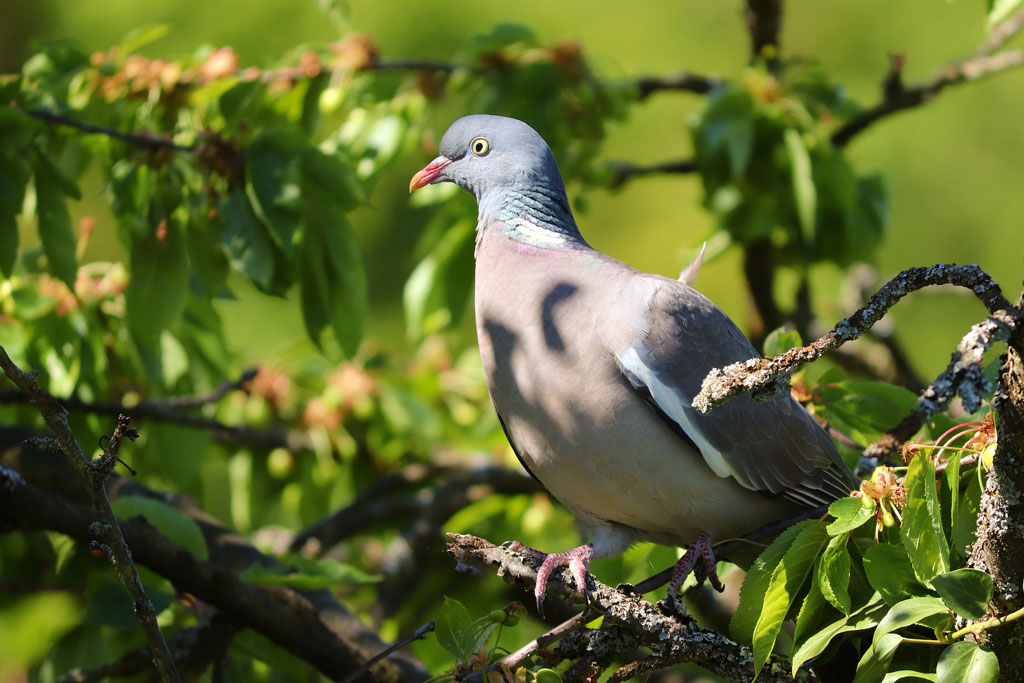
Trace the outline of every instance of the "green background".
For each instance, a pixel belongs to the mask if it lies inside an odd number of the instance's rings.
[[[1024,200],[1020,171],[1024,140],[1019,114],[1024,108],[1024,71],[1012,71],[981,83],[952,87],[926,106],[885,119],[857,138],[848,149],[859,172],[882,171],[890,182],[890,230],[878,255],[878,276],[884,280],[906,267],[943,262],[979,262],[1015,299],[1024,269]],[[747,60],[748,45],[740,2],[552,2],[523,0],[512,3],[449,1],[438,3],[353,0],[349,5],[350,26],[373,35],[384,58],[450,58],[470,35],[505,21],[530,25],[542,41],[579,40],[594,67],[605,77],[628,79],[643,73],[663,74],[678,69],[733,77]],[[147,56],[172,58],[190,55],[198,45],[233,46],[245,65],[273,66],[301,44],[325,44],[337,38],[337,31],[311,0],[247,2],[109,0],[105,3],[7,0],[0,23],[0,72],[14,72],[35,44],[69,38],[91,50],[105,50],[133,28],[151,22],[171,25],[171,34],[142,50]],[[986,35],[983,7],[978,0],[817,2],[787,2],[781,44],[787,58],[813,55],[862,105],[877,102],[890,51],[908,55],[904,76],[909,83],[927,77],[947,61],[969,55]],[[617,192],[593,191],[579,222],[586,237],[596,247],[642,269],[675,275],[711,230],[711,217],[700,205],[700,182],[694,175],[641,178]],[[369,205],[352,216],[368,261],[371,303],[370,335],[402,344],[400,289],[414,264],[410,253],[428,212],[408,208],[407,179],[429,156],[410,152],[406,161],[376,184]],[[665,92],[632,109],[629,120],[611,126],[603,156],[643,163],[691,156],[686,118],[702,104],[702,97]],[[890,319],[906,344],[915,347],[914,362],[921,375],[932,378],[947,362],[949,350],[982,312],[975,300],[950,290],[915,295],[911,304],[897,307]],[[240,285],[241,301],[221,304],[233,344],[254,359],[274,360],[305,347],[297,307],[291,302],[247,295]],[[743,325],[748,315],[737,250],[731,250],[704,268],[698,286]],[[830,322],[849,312],[858,300],[840,297],[842,273],[829,265],[814,270],[816,305],[823,321]],[[101,220],[85,259],[109,258],[118,253],[109,223]],[[98,180],[84,181],[84,200],[73,208],[75,215],[103,216]],[[429,111],[429,126],[439,136],[453,117],[467,112]],[[35,242],[31,229],[25,229],[23,241]],[[268,330],[268,316],[278,322]]]

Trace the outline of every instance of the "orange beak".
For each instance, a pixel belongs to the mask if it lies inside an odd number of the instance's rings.
[[[423,187],[435,181],[440,175],[444,168],[451,164],[452,160],[444,156],[438,156],[425,167],[414,175],[410,181],[409,189],[410,193],[415,190]]]

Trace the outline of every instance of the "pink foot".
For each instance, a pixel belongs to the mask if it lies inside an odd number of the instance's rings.
[[[724,586],[718,578],[715,568],[715,558],[713,553],[710,534],[704,531],[694,541],[676,564],[673,573],[668,589],[668,595],[671,600],[675,601],[679,589],[691,572],[696,571],[698,558],[702,560],[704,573],[715,589],[720,592],[724,591]],[[703,582],[703,577],[697,572],[698,585]]]
[[[543,618],[543,603],[546,592],[546,585],[552,571],[559,567],[567,566],[575,580],[577,589],[586,599],[586,575],[593,553],[593,544],[589,543],[562,553],[547,554],[529,547],[517,541],[513,541],[502,544],[510,549],[528,554],[543,561],[537,572],[535,591],[538,612]]]

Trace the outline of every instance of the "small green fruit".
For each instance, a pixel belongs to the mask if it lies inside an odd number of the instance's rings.
[[[561,678],[557,672],[549,668],[541,668],[535,674],[535,679],[536,683],[561,683]]]

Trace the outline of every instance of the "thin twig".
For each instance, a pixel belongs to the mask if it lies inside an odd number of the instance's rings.
[[[92,461],[87,458],[67,422],[65,409],[38,383],[36,373],[23,373],[10,358],[4,348],[0,345],[0,366],[9,379],[20,388],[39,411],[54,435],[65,460],[85,479],[92,504],[99,518],[93,528],[110,549],[110,556],[116,571],[131,598],[136,616],[147,639],[155,667],[164,683],[176,683],[180,680],[171,654],[156,619],[156,612],[143,587],[119,524],[110,506],[104,485],[113,468],[117,451],[123,438],[129,437],[127,420],[121,420],[104,456]]]
[[[974,81],[1024,65],[1024,49],[988,55],[983,53],[967,59],[948,64],[929,80],[910,87],[890,88],[880,102],[849,119],[832,134],[831,141],[834,146],[842,147],[849,143],[854,137],[879,120],[901,111],[919,106],[931,100],[948,86]]]
[[[1011,308],[1012,312],[998,311],[991,317],[973,326],[957,346],[947,367],[933,382],[920,393],[914,409],[902,419],[898,425],[885,433],[863,451],[857,473],[863,475],[873,470],[882,459],[893,453],[922,428],[933,415],[947,408],[954,397],[960,395],[965,412],[973,413],[980,407],[983,396],[994,389],[983,375],[984,355],[995,341],[1008,341],[1013,331],[1024,324],[1018,311]]]
[[[139,133],[127,133],[103,126],[76,120],[69,117],[45,110],[36,108],[28,110],[20,110],[28,116],[51,123],[77,129],[90,134],[99,134],[126,142],[135,146],[144,148],[163,149],[190,153],[196,151],[197,147],[177,144],[170,140]]]
[[[231,392],[242,390],[246,390],[246,385],[254,379],[259,372],[258,368],[246,368],[237,379],[223,381],[209,393],[190,396],[179,396],[155,398],[142,402],[142,405],[151,406],[154,410],[165,409],[163,410],[198,408],[218,401]]]
[[[662,76],[646,75],[636,78],[636,84],[638,99],[644,100],[654,93],[669,91],[680,91],[698,94],[705,94],[724,83],[724,80],[716,76],[700,75],[685,71],[681,71]]]
[[[163,399],[144,400],[133,406],[129,407],[117,402],[101,401],[86,401],[74,396],[56,399],[65,410],[113,416],[129,411],[137,421],[148,420],[178,425],[184,427],[210,432],[216,441],[264,450],[282,447],[295,451],[307,451],[312,449],[311,441],[305,433],[297,430],[255,429],[243,426],[228,425],[218,420],[169,408],[168,402]],[[0,392],[0,404],[27,401],[25,394],[18,390]],[[187,397],[185,403],[203,400],[209,396]]]
[[[648,165],[640,165],[625,161],[612,160],[605,163],[613,175],[609,185],[612,189],[618,189],[628,181],[640,177],[658,174],[688,174],[696,171],[696,165],[694,161],[685,159],[662,162]]]
[[[984,631],[992,629],[1017,620],[1024,617],[1024,607],[1007,615],[971,624],[953,633],[949,636],[951,640],[957,640],[969,634],[978,634]]]
[[[435,621],[431,620],[417,629],[412,633],[396,641],[390,646],[378,654],[366,661],[365,663],[343,678],[339,679],[338,683],[351,683],[368,671],[374,664],[388,656],[402,647],[416,640],[425,639],[426,634],[435,630]]]

